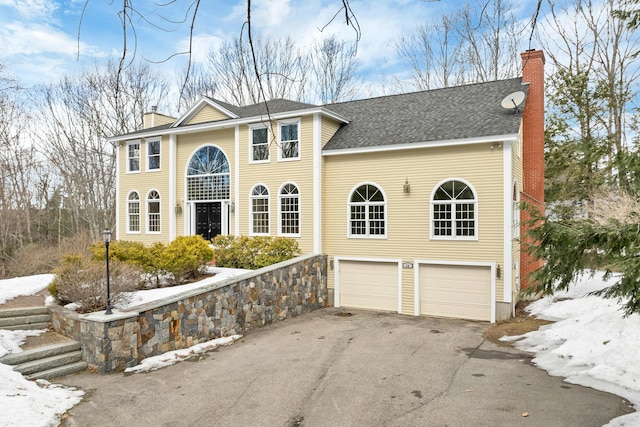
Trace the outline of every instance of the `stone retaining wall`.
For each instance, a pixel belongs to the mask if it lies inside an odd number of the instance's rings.
[[[138,363],[142,359],[172,350],[180,349],[221,337],[244,332],[327,306],[327,255],[308,255],[234,277],[193,291],[187,292],[145,305],[135,307],[135,311],[117,311],[108,316],[103,313],[79,314],[57,306],[51,308],[53,327],[57,332],[81,342],[83,359],[96,371],[104,373],[123,370]]]

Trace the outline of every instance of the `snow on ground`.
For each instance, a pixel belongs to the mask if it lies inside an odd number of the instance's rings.
[[[160,355],[143,359],[139,364],[133,367],[126,368],[124,372],[133,373],[148,372],[186,360],[198,354],[213,350],[218,347],[232,344],[236,340],[242,337],[241,335],[232,335],[232,336],[220,338],[195,345],[185,349],[176,350],[167,352]]]
[[[0,426],[40,427],[58,425],[61,415],[81,401],[84,391],[50,383],[44,380],[30,381],[7,365],[0,363],[0,422]],[[204,280],[186,285],[166,288],[138,291],[130,294],[130,302],[117,308],[124,309],[135,309],[135,306],[171,296],[178,293],[204,286],[244,273],[249,270],[217,268],[210,268],[208,272],[215,275]],[[133,369],[137,372],[159,369],[185,359],[195,354],[211,350],[222,345],[228,345],[240,337],[238,334],[233,336],[210,341],[189,348],[146,359]],[[55,276],[48,274],[4,280],[0,280],[0,304],[22,295],[32,295],[46,288]],[[0,330],[0,357],[8,353],[21,352],[20,348],[27,336],[39,334],[43,331],[12,331]],[[164,360],[166,354],[172,360]]]
[[[557,322],[519,337],[505,337],[506,340],[515,341],[518,348],[535,353],[534,363],[551,374],[565,377],[568,382],[591,387],[619,395],[627,399],[640,409],[640,357],[638,351],[640,347],[640,315],[636,314],[624,319],[619,302],[588,295],[590,291],[612,284],[615,277],[606,283],[597,277],[582,276],[568,291],[544,298],[529,305],[531,314]],[[0,363],[0,421],[0,425],[43,426],[56,425],[61,415],[80,401],[83,391],[50,384],[45,381],[31,382],[8,366]],[[189,285],[133,292],[130,296],[130,302],[119,309],[134,310],[136,306],[219,281],[246,271],[216,268],[210,271],[217,275]],[[130,372],[148,371],[172,364],[221,345],[228,345],[240,336],[233,336],[204,343],[185,349],[146,359],[138,366],[126,370]],[[0,281],[0,303],[19,295],[33,294],[46,287],[53,277],[49,274]],[[20,351],[19,346],[30,332],[0,331],[0,355],[10,352]],[[611,421],[608,426],[640,426],[640,414],[636,412]]]
[[[624,397],[634,405],[636,411],[640,410],[640,319],[640,314],[635,314],[624,318],[621,310],[622,304],[615,300],[589,295],[592,291],[601,289],[615,283],[617,276],[612,277],[606,282],[601,279],[602,273],[600,272],[595,276],[583,275],[567,291],[543,298],[530,304],[527,309],[532,315],[556,322],[518,337],[504,337],[505,341],[514,341],[517,348],[535,353],[534,363],[552,375],[565,377],[567,382],[594,388]],[[613,420],[607,426],[640,426],[640,413],[636,412]]]
[[[52,274],[43,274],[39,275],[0,280],[0,305],[18,296],[28,295],[32,295],[46,288],[50,284],[54,277]]]
[[[69,409],[79,403],[84,393],[80,390],[52,384],[44,380],[32,381],[28,380],[11,366],[0,363],[0,426],[22,426],[26,427],[57,426],[61,415]],[[4,280],[0,280],[0,304],[17,296],[34,294],[48,286],[54,276],[49,274]],[[9,353],[22,352],[20,346],[24,343],[26,336],[37,336],[44,331],[16,331],[0,330],[0,357]]]
[[[144,290],[128,293],[127,302],[123,304],[119,304],[115,307],[124,311],[133,311],[138,306],[161,299],[169,297],[176,294],[202,287],[251,271],[251,270],[225,268],[217,267],[208,267],[206,273],[213,275],[197,282],[184,285],[154,289]]]

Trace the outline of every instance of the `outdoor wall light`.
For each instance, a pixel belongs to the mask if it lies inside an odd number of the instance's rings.
[[[182,208],[180,204],[178,202],[175,207],[175,214],[180,215],[178,214],[182,214]]]
[[[228,208],[230,213],[234,213],[235,211],[235,204],[232,200],[231,202],[229,202]]]
[[[107,295],[107,304],[106,306],[105,315],[110,315],[112,314],[110,294],[110,280],[109,257],[109,246],[111,239],[111,233],[110,229],[105,229],[103,232],[103,239],[105,244],[106,254],[106,273]]]
[[[407,194],[410,193],[410,185],[407,178],[403,186],[403,193]]]
[[[497,264],[496,267],[496,278],[499,279],[501,278],[501,268],[500,264]]]
[[[497,149],[502,147],[502,144],[500,143],[494,143],[490,146],[491,150]]]

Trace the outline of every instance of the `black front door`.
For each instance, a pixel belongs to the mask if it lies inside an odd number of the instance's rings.
[[[222,230],[222,202],[209,202],[207,203],[196,203],[196,233],[202,235],[207,240],[209,240],[220,234]]]

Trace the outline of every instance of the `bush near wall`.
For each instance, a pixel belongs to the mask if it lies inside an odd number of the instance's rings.
[[[253,237],[243,236],[219,235],[213,239],[214,255],[216,266],[232,268],[257,269],[294,258],[300,255],[300,250],[297,241],[293,239],[282,237],[260,236]]]
[[[106,273],[105,263],[88,257],[80,253],[64,255],[59,266],[52,271],[57,276],[47,289],[60,305],[74,303],[78,304],[78,312],[92,312],[105,309],[107,300]],[[110,279],[111,301],[113,305],[126,301],[127,293],[139,289],[141,273],[140,268],[114,260],[110,265]]]
[[[146,274],[145,279],[147,287],[159,286],[160,284],[173,285],[181,284],[188,280],[197,278],[203,274],[206,267],[211,261],[214,253],[206,240],[198,236],[180,236],[167,245],[158,242],[147,248],[140,242],[118,241],[112,242],[109,247],[109,258],[140,267]],[[105,261],[105,245],[99,242],[92,246],[91,251],[95,259]]]

